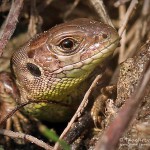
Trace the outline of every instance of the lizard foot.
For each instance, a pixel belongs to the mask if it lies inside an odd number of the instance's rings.
[[[101,126],[103,129],[104,125],[102,122],[103,118],[104,120],[105,115],[106,101],[110,98],[114,97],[115,94],[116,96],[116,86],[114,85],[109,85],[111,86],[107,86],[101,89],[101,93],[96,99],[91,110],[91,115],[93,119],[94,123],[97,129],[98,128]]]

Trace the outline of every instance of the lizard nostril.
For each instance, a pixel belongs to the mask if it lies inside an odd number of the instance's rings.
[[[105,39],[108,37],[107,34],[102,34],[102,37]]]
[[[33,76],[40,77],[41,76],[41,72],[39,68],[39,67],[34,64],[30,63],[27,63],[27,68]]]
[[[33,58],[35,54],[35,50],[31,50],[27,52],[27,54],[29,58]]]

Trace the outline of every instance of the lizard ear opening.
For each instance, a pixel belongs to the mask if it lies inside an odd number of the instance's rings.
[[[28,64],[26,65],[28,70],[29,70],[29,71],[33,76],[40,77],[41,76],[41,72],[39,68],[39,67],[34,64],[30,63],[26,63]]]

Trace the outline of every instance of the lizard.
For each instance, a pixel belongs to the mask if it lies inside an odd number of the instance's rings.
[[[79,105],[82,100],[79,95],[76,99],[77,95],[82,92],[82,89],[90,76],[96,67],[104,62],[108,58],[112,55],[115,49],[118,45],[120,39],[118,34],[116,30],[112,27],[108,25],[101,22],[90,19],[85,18],[81,18],[57,25],[53,27],[49,30],[37,35],[26,43],[20,48],[13,53],[11,60],[11,69],[14,75],[13,82],[14,80],[18,90],[19,96],[15,100],[15,105],[30,101],[38,101],[38,103],[33,103],[29,104],[24,107],[24,112],[37,118],[42,120],[46,120],[52,122],[60,122],[68,120],[72,116],[76,109]],[[44,102],[41,100],[47,100],[49,103]],[[6,86],[3,88],[7,88]]]

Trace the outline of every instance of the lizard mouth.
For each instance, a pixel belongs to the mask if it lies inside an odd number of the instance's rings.
[[[60,102],[62,101],[48,100],[34,100],[28,99],[28,101],[24,103],[20,104],[20,107],[23,107],[27,105],[33,104],[37,105],[35,104],[41,104],[39,103],[43,104],[41,103],[49,104],[58,105],[62,107],[71,108],[75,110],[77,109],[73,106],[72,108],[72,105],[66,103]]]

